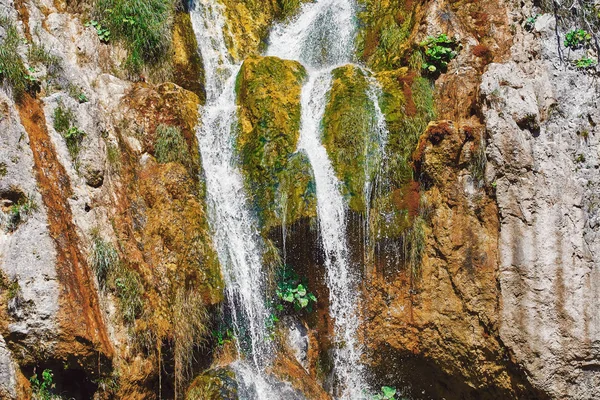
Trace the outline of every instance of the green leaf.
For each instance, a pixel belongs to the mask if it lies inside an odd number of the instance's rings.
[[[310,301],[306,298],[302,298],[298,299],[301,308],[304,308],[308,306],[309,302]]]
[[[384,399],[391,399],[395,396],[396,392],[396,388],[388,387],[389,386],[384,386],[381,388]]]
[[[297,287],[297,291],[300,296],[305,296],[306,294],[306,290],[302,284],[299,284]]]

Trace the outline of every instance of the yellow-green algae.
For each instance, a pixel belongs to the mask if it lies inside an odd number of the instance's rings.
[[[301,110],[300,105],[301,88],[306,74],[305,70],[299,62],[283,60],[275,57],[249,57],[243,64],[237,79],[240,129],[236,142],[248,191],[257,211],[263,228],[267,229],[279,225],[283,222],[290,223],[302,217],[311,217],[316,215],[316,203],[310,167],[305,156],[295,153],[299,136]]]
[[[328,152],[337,176],[343,184],[343,191],[349,199],[349,205],[352,210],[360,212],[365,210],[364,188],[366,180],[372,178],[367,163],[375,154],[377,137],[372,137],[376,123],[375,117],[374,106],[368,97],[369,83],[363,72],[357,66],[349,65],[335,69],[332,73],[332,85],[329,94],[323,121],[323,132],[322,141]]]

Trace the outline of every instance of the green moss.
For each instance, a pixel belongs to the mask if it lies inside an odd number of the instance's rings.
[[[335,171],[343,186],[345,194],[349,199],[350,208],[358,212],[365,211],[364,189],[366,180],[371,178],[372,171],[369,171],[367,163],[371,161],[377,144],[374,136],[376,124],[374,106],[368,96],[369,82],[360,69],[351,65],[335,69],[332,73],[332,85],[328,96],[328,100],[323,121],[323,144],[327,149]]]
[[[204,103],[206,98],[203,84],[204,80],[204,71],[202,61],[198,50],[198,46],[191,22],[189,13],[181,11],[176,11],[175,16],[173,30],[173,55],[172,59],[173,67],[173,82],[182,87],[198,95],[202,104]]]
[[[407,40],[415,26],[416,18],[414,9],[411,8],[413,3],[407,2],[382,2],[378,0],[358,0],[363,10],[359,12],[360,28],[357,38],[357,55],[374,70],[387,70],[401,67],[406,51],[411,48]]]
[[[160,124],[156,129],[155,157],[159,163],[178,162],[185,166],[189,167],[191,160],[189,149],[181,131],[178,127]]]
[[[237,398],[237,386],[235,373],[228,369],[217,369],[215,370],[210,370],[195,378],[188,390],[185,397],[186,400],[216,400]]]
[[[260,217],[263,227],[271,227],[281,222],[281,200],[287,200],[295,212],[308,212],[307,207],[311,193],[299,191],[308,191],[307,175],[299,176],[307,171],[301,158],[292,156],[296,149],[300,126],[300,96],[302,83],[305,77],[305,70],[299,63],[271,57],[251,57],[244,62],[237,80],[238,102],[240,106],[240,132],[237,139],[237,146],[242,163],[242,168],[250,194]],[[298,214],[292,215],[288,214],[290,223],[302,215]],[[292,179],[299,180],[292,183]]]

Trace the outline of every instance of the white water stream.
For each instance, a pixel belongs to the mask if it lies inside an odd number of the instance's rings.
[[[234,151],[235,130],[238,123],[235,90],[235,80],[240,67],[230,59],[223,34],[225,24],[223,8],[216,0],[196,0],[190,13],[204,65],[206,97],[206,104],[201,111],[201,121],[197,132],[206,182],[208,216],[225,281],[227,298],[231,307],[238,341],[238,351],[248,356],[233,365],[246,394],[243,398],[253,398],[261,400],[294,398],[292,391],[273,382],[265,372],[273,350],[264,326],[270,312],[265,306],[262,260],[263,243],[257,228],[256,218],[252,215],[244,189],[243,178],[237,166]],[[361,361],[361,346],[355,331],[360,325],[360,299],[357,278],[350,263],[346,234],[347,206],[341,192],[341,188],[321,139],[321,124],[331,83],[331,71],[338,66],[352,62],[356,29],[354,0],[321,0],[304,4],[297,16],[288,23],[275,26],[271,33],[267,55],[299,61],[307,68],[308,76],[301,95],[301,128],[298,150],[305,151],[313,168],[316,184],[319,225],[326,260],[327,280],[330,292],[330,312],[335,324],[336,349],[334,353],[335,396],[342,399],[362,399],[366,388]],[[376,109],[378,135],[385,131],[381,128],[382,115],[377,103],[377,91],[371,90],[369,95]],[[370,191],[370,182],[364,189]]]

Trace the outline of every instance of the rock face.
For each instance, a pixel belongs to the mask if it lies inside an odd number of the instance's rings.
[[[598,133],[600,87],[597,78],[569,67],[567,60],[560,62],[557,33],[565,34],[552,15],[546,14],[538,18],[531,32],[520,30],[516,35],[509,62],[491,65],[483,77],[481,92],[489,141],[487,152],[490,165],[488,173],[490,180],[495,182],[500,219],[499,254],[499,280],[502,303],[500,333],[504,342],[514,353],[515,359],[527,369],[534,384],[555,398],[590,399],[600,396],[599,352],[600,324],[597,304],[600,291],[600,243],[598,229],[599,160]]]
[[[599,56],[596,42],[566,51],[565,33],[582,22],[561,8],[546,11],[544,3],[515,5],[504,2],[358,0],[357,64],[334,68],[322,128],[322,139],[348,204],[348,241],[355,272],[362,280],[362,326],[358,328],[371,387],[396,386],[404,397],[435,399],[600,399],[600,86],[596,69],[575,68],[572,61]],[[136,13],[107,23],[109,11],[94,9],[96,2],[0,0],[0,56],[0,62],[10,57],[26,75],[21,94],[8,70],[0,72],[0,399],[26,399],[39,394],[29,378],[52,369],[57,390],[70,398],[182,399],[234,399],[251,389],[237,376],[235,346],[227,332],[231,311],[222,305],[224,287],[206,213],[202,163],[196,135],[200,106],[205,102],[204,70],[187,9],[217,0],[151,2],[159,9],[160,51],[132,54],[144,46],[135,41]],[[224,30],[231,57],[242,65],[236,83],[239,123],[235,144],[248,193],[265,243],[264,266],[272,299],[276,299],[276,269],[284,265],[298,273],[317,296],[314,313],[284,311],[272,328],[277,353],[269,372],[298,397],[331,399],[332,365],[333,323],[329,315],[322,240],[318,233],[315,183],[307,156],[296,151],[300,128],[300,96],[307,72],[299,62],[260,56],[271,28],[298,12],[305,0],[218,0],[226,21]],[[428,55],[421,41],[443,32],[455,40],[457,55],[439,75],[422,68]],[[379,138],[369,137],[376,122],[373,97],[377,97],[387,128],[385,148],[379,153]],[[112,37],[101,35],[110,22]]]

